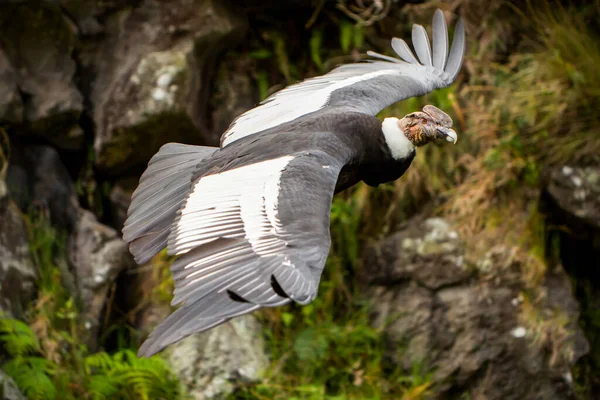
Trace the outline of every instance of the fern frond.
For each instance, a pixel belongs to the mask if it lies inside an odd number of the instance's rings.
[[[146,400],[173,399],[179,398],[180,388],[177,380],[169,369],[166,363],[160,357],[144,358],[140,359],[132,350],[124,349],[112,355],[102,352],[86,357],[85,364],[91,376],[88,386],[90,397],[94,400],[103,400],[112,398],[117,393],[124,399]]]
[[[110,355],[105,352],[100,352],[87,356],[85,359],[85,363],[88,373],[92,373],[95,371],[109,371],[115,367],[116,361]]]
[[[24,357],[33,353],[40,351],[39,341],[29,326],[20,320],[9,318],[0,318],[0,341],[8,353],[12,357]]]
[[[57,399],[56,388],[49,374],[55,369],[50,361],[40,357],[17,357],[5,363],[2,367],[5,372],[12,378],[25,396],[31,400],[52,400]]]
[[[119,392],[119,388],[118,384],[113,377],[102,374],[92,376],[88,383],[88,393],[91,399],[92,400],[106,400],[114,398]]]

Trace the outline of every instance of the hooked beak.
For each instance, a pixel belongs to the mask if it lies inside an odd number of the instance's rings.
[[[440,139],[444,138],[446,141],[451,142],[454,144],[457,142],[457,134],[453,129],[442,127],[441,127],[437,129],[438,135],[439,133],[438,139]]]

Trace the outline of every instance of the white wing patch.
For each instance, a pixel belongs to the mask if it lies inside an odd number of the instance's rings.
[[[448,31],[442,11],[437,9],[433,21],[433,53],[427,33],[423,27],[416,25],[413,30],[413,43],[418,59],[414,55],[404,40],[396,38],[392,39],[392,47],[401,59],[370,52],[366,53],[378,60],[343,65],[322,76],[315,77],[293,85],[275,93],[255,108],[248,111],[236,118],[221,138],[221,147],[247,136],[284,124],[329,106],[340,106],[346,111],[356,111],[374,115],[387,106],[403,99],[424,94],[436,88],[446,87],[454,81],[461,67],[465,48],[464,27],[460,19],[456,26],[452,46],[448,55]],[[332,100],[332,94],[337,91],[339,96]]]
[[[221,238],[245,238],[251,245],[255,254],[260,255],[273,254],[285,246],[285,242],[278,237],[281,227],[277,212],[280,181],[282,173],[294,157],[287,156],[234,169],[221,173],[203,177],[195,184],[192,191],[181,210],[168,241],[169,254],[181,255],[196,247]]]
[[[280,125],[321,109],[326,105],[332,93],[337,90],[367,80],[386,75],[401,75],[402,71],[395,69],[383,69],[356,75],[357,70],[351,73],[344,71],[336,72],[335,70],[326,75],[312,78],[286,88],[274,94],[259,106],[242,114],[235,120],[224,134],[223,138],[222,147],[234,141],[249,135]]]

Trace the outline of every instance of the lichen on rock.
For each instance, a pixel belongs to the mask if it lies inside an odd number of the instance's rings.
[[[181,1],[167,3],[147,0],[139,7],[113,15],[107,22],[109,37],[86,58],[86,66],[97,76],[91,94],[94,111],[93,119],[96,125],[95,149],[97,167],[104,172],[114,175],[121,175],[129,169],[141,169],[164,142],[175,141],[197,144],[210,142],[216,145],[216,138],[208,132],[204,118],[211,73],[220,49],[230,47],[243,28],[243,20],[224,8],[219,2]]]
[[[167,351],[167,359],[173,370],[179,377],[190,395],[196,400],[220,399],[225,397],[234,390],[236,383],[249,383],[256,382],[269,364],[265,351],[261,325],[254,316],[249,315],[237,318],[206,332],[193,335],[171,346]]]
[[[534,306],[530,303],[524,304],[522,294],[525,288],[521,278],[519,260],[500,248],[494,249],[473,265],[466,261],[464,244],[448,222],[437,218],[424,220],[415,217],[400,231],[370,246],[365,253],[364,281],[369,282],[367,292],[373,303],[373,323],[382,329],[386,337],[388,361],[409,371],[414,364],[426,365],[431,372],[437,394],[467,392],[474,398],[484,394],[489,398],[529,398],[568,399],[572,390],[565,377],[575,361],[587,352],[587,344],[577,324],[578,309],[566,275],[560,265],[548,273],[542,291]],[[543,341],[536,341],[538,337],[546,337]],[[544,297],[551,289],[553,294]]]

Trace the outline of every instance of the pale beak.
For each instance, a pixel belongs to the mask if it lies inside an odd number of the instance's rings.
[[[444,137],[446,141],[451,142],[454,144],[457,142],[457,134],[453,129],[447,128],[438,128],[437,131],[442,135],[440,138]]]

